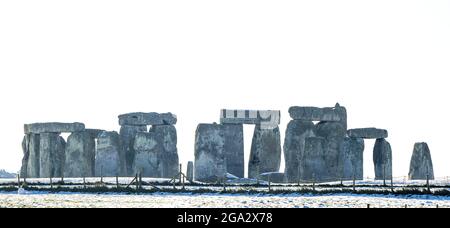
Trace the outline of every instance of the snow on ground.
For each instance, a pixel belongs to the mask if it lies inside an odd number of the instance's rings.
[[[72,208],[81,207],[115,207],[172,208],[285,208],[325,208],[329,207],[336,208],[367,208],[367,204],[374,208],[380,208],[403,207],[414,207],[435,208],[436,206],[450,208],[450,197],[422,196],[408,196],[402,197],[396,196],[368,195],[335,194],[325,195],[298,194],[280,195],[245,195],[209,194],[181,194],[161,193],[132,195],[122,194],[78,194],[70,193],[48,194],[44,192],[1,193],[0,191],[0,207],[68,207]]]

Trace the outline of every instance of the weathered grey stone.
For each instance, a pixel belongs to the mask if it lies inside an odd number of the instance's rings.
[[[321,137],[310,137],[305,139],[305,149],[302,157],[300,161],[300,165],[301,169],[300,171],[301,181],[306,182],[321,182],[330,181],[326,178],[329,176],[327,165],[325,159],[325,155],[326,157],[325,151],[326,139]]]
[[[276,110],[233,110],[223,109],[221,112],[220,124],[250,124],[261,125],[265,128],[273,128],[277,127],[280,123],[280,111]]]
[[[126,175],[125,158],[125,154],[121,150],[120,141],[120,137],[118,133],[114,131],[104,131],[98,136],[97,143],[97,147],[95,159],[95,176],[100,177],[98,176],[109,177],[122,176]]]
[[[373,157],[375,172],[375,179],[378,180],[390,180],[392,176],[392,152],[390,144],[385,139],[381,138],[376,140],[373,153]]]
[[[138,132],[147,132],[147,127],[145,126],[135,126],[123,125],[120,130],[121,148],[122,146],[121,150],[125,155],[126,171],[128,176],[134,176],[135,174],[133,170],[133,163],[135,159],[135,155],[134,144],[135,137]]]
[[[73,132],[82,131],[85,129],[85,125],[82,123],[63,123],[52,122],[48,123],[41,123],[25,124],[24,126],[24,130],[25,134],[33,133],[37,134],[44,133],[52,133]]]
[[[360,128],[356,129],[351,129],[347,131],[348,136],[351,137],[355,138],[374,139],[387,138],[388,136],[388,131],[383,129],[371,128]]]
[[[136,134],[134,142],[134,149],[136,152],[133,164],[133,173],[141,173],[145,177],[152,177],[156,178],[161,177],[159,156],[160,156],[162,146],[158,140],[157,134],[153,132],[140,132]]]
[[[195,180],[203,182],[214,182],[219,181],[224,179],[226,174],[226,163],[224,149],[225,139],[223,133],[223,129],[222,125],[214,124],[199,124],[196,131],[195,146],[195,152],[194,175]]]
[[[223,134],[225,140],[223,149],[224,151],[225,161],[227,172],[239,178],[243,178],[245,174],[245,164],[244,149],[243,126],[240,124],[221,124],[222,128]]]
[[[40,135],[38,134],[34,134],[30,133],[32,134],[28,134],[28,145],[27,147],[29,151],[29,153],[26,176],[29,178],[39,178],[40,172]]]
[[[177,132],[175,126],[171,125],[157,125],[151,127],[150,131],[156,134],[158,144],[160,144],[160,150],[158,154],[160,177],[165,178],[171,178],[179,173],[179,160],[177,146]]]
[[[413,153],[411,158],[409,174],[408,175],[410,180],[426,180],[427,178],[430,180],[434,180],[434,174],[433,165],[431,157],[431,154],[428,146],[427,143],[421,142],[423,143],[415,143]]]
[[[123,126],[126,125],[140,126],[145,125],[175,125],[177,122],[177,116],[171,113],[162,113],[162,114],[154,112],[147,113],[139,112],[134,112],[136,113],[132,113],[124,114],[119,116],[119,125]]]
[[[341,168],[340,172],[342,180],[352,180],[354,176],[356,180],[363,180],[363,154],[365,146],[364,144],[364,140],[360,138],[345,138],[341,145],[341,156],[340,161],[341,163],[339,167]]]
[[[273,129],[263,129],[260,125],[256,125],[253,137],[248,168],[249,174],[249,178],[256,178],[259,174],[263,173],[272,172],[278,172],[280,168],[281,158],[281,144],[279,128],[277,127]]]
[[[93,138],[98,138],[100,134],[104,132],[106,130],[96,129],[85,129],[84,131],[88,133]]]
[[[346,113],[345,111],[345,116],[343,116],[345,108],[342,107],[337,104],[336,103],[336,107],[328,107],[324,108],[312,107],[301,107],[297,106],[291,107],[289,109],[289,113],[292,119],[296,120],[313,121],[334,121],[338,122],[343,121],[346,119]]]
[[[303,156],[305,145],[305,140],[306,138],[315,136],[316,128],[312,121],[292,120],[288,124],[285,135],[284,148],[285,170],[285,174],[287,181],[292,183],[300,181],[299,180],[300,164],[300,160]]]
[[[29,135],[25,135],[23,138],[22,145],[23,156],[22,160],[22,164],[20,172],[20,176],[23,177],[27,177],[27,170],[29,155],[29,147],[28,149],[29,143]]]
[[[93,177],[95,168],[95,139],[96,135],[94,135],[89,131],[81,131],[72,133],[68,138],[65,152],[66,156],[65,155],[64,177]]]
[[[319,137],[323,137],[326,141],[324,146],[325,148],[325,162],[327,170],[327,176],[315,177],[321,180],[334,181],[341,179],[342,162],[340,162],[341,154],[341,145],[346,135],[346,130],[344,126],[339,122],[321,122],[316,125],[316,135]]]
[[[40,133],[40,157],[39,162],[40,160],[39,169],[40,172],[39,177],[41,178],[58,177],[62,177],[64,168],[65,156],[65,142],[63,138],[57,133]]]
[[[269,179],[271,183],[285,183],[285,177],[284,173],[278,172],[271,172],[267,173],[264,173],[260,174],[259,179],[265,181],[269,181]]]
[[[189,161],[187,165],[187,173],[186,171],[187,180],[191,182],[194,180],[194,163],[191,161]]]

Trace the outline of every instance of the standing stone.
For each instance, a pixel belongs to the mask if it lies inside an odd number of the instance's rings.
[[[325,151],[326,139],[319,137],[310,137],[305,139],[305,149],[302,157],[300,161],[300,165],[301,169],[300,174],[302,181],[311,182],[321,182],[328,181],[323,178],[329,176],[327,165],[325,161]]]
[[[124,152],[125,156],[126,167],[127,175],[132,176],[134,175],[133,168],[133,163],[135,159],[135,155],[134,144],[135,137],[138,132],[147,132],[147,128],[144,124],[144,126],[136,126],[122,125],[120,131],[120,136],[122,149],[120,149]]]
[[[341,158],[339,159],[341,163],[339,167],[342,168],[340,172],[343,180],[352,180],[354,176],[356,180],[363,180],[363,154],[365,146],[364,144],[364,140],[360,138],[345,138],[341,145]]]
[[[107,132],[106,131],[101,133],[98,137],[97,143],[97,147],[95,159],[95,176],[98,177],[102,176],[107,177],[123,176],[126,174],[125,159],[125,154],[121,150],[120,141],[120,137],[118,133],[114,131]]]
[[[179,160],[177,146],[177,132],[175,126],[171,125],[154,125],[149,131],[155,133],[157,141],[159,145],[158,157],[160,177],[165,178],[172,178],[179,173]]]
[[[150,177],[157,178],[161,177],[161,173],[159,168],[160,166],[160,162],[159,158],[162,148],[162,146],[158,140],[157,134],[153,132],[140,132],[136,134],[134,142],[135,159],[133,163],[133,173],[141,173],[145,177]]]
[[[256,178],[262,173],[274,172],[278,172],[280,168],[281,158],[281,144],[279,126],[272,129],[265,129],[260,126],[262,125],[256,125],[252,141],[251,151],[250,156],[248,169],[249,171],[249,178]]]
[[[434,174],[433,165],[431,157],[431,154],[428,146],[427,143],[421,142],[423,143],[415,143],[413,152],[410,164],[410,168],[409,173],[408,175],[410,180],[426,180],[428,176],[429,181],[430,180],[434,180]]]
[[[335,108],[336,113],[339,115],[341,120],[339,121],[344,128],[346,131],[347,129],[347,111],[345,107],[344,106],[340,106],[340,104],[338,103],[336,103]]]
[[[29,154],[27,168],[27,177],[30,178],[39,178],[40,172],[40,135],[31,133],[29,134],[28,135],[28,145],[27,147],[29,151]]]
[[[225,178],[226,172],[226,162],[225,158],[224,149],[225,138],[224,138],[222,125],[214,124],[199,124],[196,131],[195,146],[195,153],[194,174],[195,180],[203,182],[214,182],[219,181]]]
[[[20,176],[23,177],[27,177],[27,170],[29,155],[29,138],[30,136],[28,134],[24,136],[22,143],[23,156],[21,169],[20,172]]]
[[[327,181],[335,181],[341,179],[341,171],[344,167],[339,167],[343,164],[340,162],[341,154],[341,145],[346,135],[346,130],[344,126],[339,122],[321,122],[316,125],[316,135],[319,137],[323,137],[326,141],[324,145],[325,147],[325,162],[327,171],[325,172],[328,176],[315,176],[319,179]]]
[[[40,157],[39,161],[40,161],[39,167],[40,166],[39,172],[40,171],[39,177],[41,178],[58,177],[62,177],[65,158],[64,153],[65,155],[65,143],[64,138],[60,137],[58,133],[40,133]]]
[[[194,179],[194,165],[192,161],[189,161],[187,165],[187,170],[186,174],[188,182],[189,181],[193,181]]]
[[[73,132],[68,138],[67,143],[65,154],[66,154],[64,174],[65,177],[94,177],[95,153],[95,136],[91,135],[89,131]]]
[[[390,180],[392,176],[392,152],[390,144],[384,139],[377,139],[375,143],[373,154],[373,158],[375,171],[375,179],[378,180]]]
[[[225,160],[227,172],[237,177],[244,178],[245,172],[245,160],[244,153],[243,124],[224,124],[222,125],[224,140],[225,138],[224,147]]]
[[[285,169],[285,175],[288,182],[298,182],[299,178],[298,174],[300,171],[300,160],[303,156],[305,145],[305,140],[306,138],[315,136],[315,127],[313,122],[309,121],[295,120],[291,120],[288,125],[286,131],[285,136],[284,147]]]

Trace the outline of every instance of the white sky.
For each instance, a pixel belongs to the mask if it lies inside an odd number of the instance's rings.
[[[450,152],[448,148],[450,123],[450,109],[448,104],[450,67],[450,1],[383,0],[373,1],[233,1],[57,1],[0,1],[0,115],[2,123],[0,133],[0,167],[12,171],[19,170],[22,156],[21,145],[24,123],[52,121],[71,122],[78,121],[86,123],[87,127],[119,131],[117,114],[138,111],[172,112],[178,115],[179,154],[182,161],[194,160],[194,133],[198,123],[219,121],[220,108],[263,109],[278,109],[282,111],[281,123],[282,141],[289,118],[287,110],[293,105],[332,106],[337,102],[347,107],[349,128],[374,126],[388,129],[393,150],[393,167],[395,176],[407,175],[414,142],[428,141],[432,154],[435,176],[450,176]],[[366,142],[365,159],[365,176],[374,176],[372,160],[373,141]],[[246,157],[250,150],[252,127],[246,127]]]

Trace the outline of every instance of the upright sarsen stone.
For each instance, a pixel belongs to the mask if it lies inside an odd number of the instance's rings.
[[[225,142],[224,143],[224,153],[227,172],[237,177],[244,178],[245,168],[244,159],[245,161],[244,154],[244,147],[243,124],[222,124],[222,129]]]
[[[309,121],[295,120],[291,120],[288,125],[286,131],[285,135],[284,148],[285,170],[285,176],[288,182],[298,182],[299,178],[298,174],[300,171],[300,160],[303,156],[305,145],[305,140],[306,138],[315,136],[315,126],[313,122]]]
[[[324,157],[327,171],[327,176],[315,176],[319,179],[329,181],[335,181],[341,179],[342,162],[340,162],[341,156],[341,145],[346,135],[346,130],[344,126],[339,122],[321,122],[316,125],[316,135],[325,139],[326,140],[324,145],[325,153]]]
[[[28,144],[27,146],[29,153],[28,161],[27,166],[27,175],[25,175],[29,178],[39,178],[40,172],[40,135],[38,134],[34,134],[30,133],[32,134],[28,134]]]
[[[160,177],[165,178],[172,178],[179,173],[179,160],[177,146],[177,132],[175,126],[171,125],[154,125],[150,130],[150,132],[155,134],[158,144],[160,144],[158,154],[159,165],[158,170],[159,168]]]
[[[65,157],[65,142],[63,138],[57,133],[40,133],[40,157],[39,162],[40,160],[39,168],[40,173],[39,176],[40,178],[59,177],[63,177],[63,172]]]
[[[222,125],[216,124],[199,124],[196,131],[195,142],[195,154],[194,173],[194,177],[196,181],[207,182],[212,182],[219,181],[225,178],[226,172],[226,163],[224,151],[225,138],[224,138]]]
[[[319,137],[310,137],[305,139],[305,149],[303,155],[300,160],[300,168],[301,166],[300,174],[301,180],[305,182],[324,182],[329,180],[326,179],[329,175],[325,158],[326,155],[325,152],[326,139]]]
[[[341,168],[340,173],[343,180],[352,180],[354,176],[356,180],[363,180],[363,155],[365,146],[364,144],[364,140],[360,138],[345,138],[341,145],[341,156],[340,160],[341,164],[339,167]]]
[[[132,176],[134,175],[133,168],[133,163],[135,159],[135,155],[134,144],[135,137],[138,132],[147,132],[147,126],[135,126],[123,125],[120,130],[120,134],[121,144],[122,148],[120,149],[124,152],[125,156],[126,167],[127,175]]]
[[[29,155],[29,137],[30,137],[29,135],[25,135],[22,142],[22,146],[23,156],[21,168],[20,172],[20,176],[23,177],[27,177],[27,170]]]
[[[421,142],[423,143],[415,143],[413,153],[411,159],[409,173],[408,175],[410,180],[434,180],[434,174],[433,165],[431,157],[431,154],[428,146],[427,143]]]
[[[274,172],[278,172],[280,168],[281,158],[281,145],[280,132],[278,127],[271,129],[266,129],[261,127],[261,125],[256,125],[253,137],[248,168],[249,172],[249,178],[256,178],[262,173]]]
[[[95,153],[95,139],[96,135],[94,135],[87,131],[82,131],[80,132],[75,132],[70,135],[67,140],[67,144],[65,152],[66,155],[65,160],[64,177],[94,177]]]
[[[187,180],[191,182],[194,180],[194,165],[192,161],[189,161],[187,165],[187,173],[186,171]]]
[[[375,143],[373,154],[373,159],[375,171],[375,179],[378,180],[383,180],[383,179],[387,180],[391,179],[392,175],[392,152],[390,144],[384,139],[377,139]]]
[[[114,177],[118,175],[121,176],[126,176],[125,158],[125,154],[121,150],[120,141],[120,137],[118,133],[114,131],[106,131],[101,133],[98,137],[97,142],[97,147],[95,159],[95,176]]]
[[[136,134],[134,142],[134,151],[136,152],[133,164],[133,173],[141,173],[145,177],[150,177],[157,178],[161,177],[160,166],[160,162],[159,157],[162,149],[162,145],[158,143],[158,138],[156,133],[152,132],[140,132]]]

